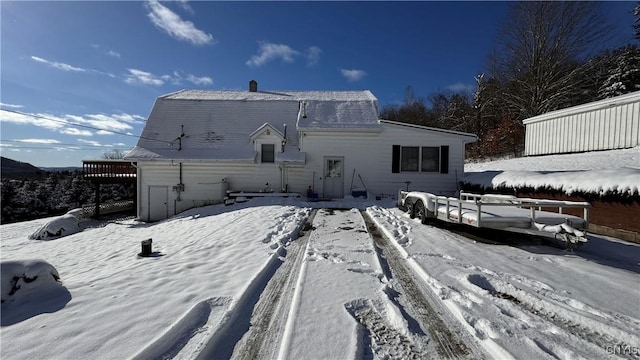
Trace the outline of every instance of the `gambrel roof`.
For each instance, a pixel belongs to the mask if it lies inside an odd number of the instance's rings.
[[[256,155],[251,136],[258,129],[267,124],[286,138],[285,152],[299,152],[298,136],[297,131],[370,131],[380,128],[376,97],[369,91],[280,91],[276,92],[258,91],[183,90],[157,98],[138,142],[135,148],[124,157],[130,160],[165,160],[238,161],[253,162]],[[298,160],[301,154],[288,154]]]

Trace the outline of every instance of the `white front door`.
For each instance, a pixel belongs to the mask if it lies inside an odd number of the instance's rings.
[[[325,157],[324,162],[324,180],[323,185],[324,193],[324,197],[329,198],[343,198],[344,194],[344,176],[343,172],[344,168],[344,157]]]
[[[155,221],[165,219],[168,217],[168,186],[149,186],[148,190],[149,199],[148,203],[149,209],[149,217],[148,221]]]

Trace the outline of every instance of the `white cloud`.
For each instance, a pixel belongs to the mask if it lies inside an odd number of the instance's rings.
[[[316,46],[312,46],[308,48],[307,53],[307,65],[311,67],[312,66],[314,66],[318,64],[320,55],[322,51],[319,47]]]
[[[64,119],[48,114],[26,114],[12,112],[3,110],[0,110],[0,122],[6,122],[24,125],[32,125],[50,130],[55,131],[64,127],[66,122]]]
[[[104,130],[100,130],[95,134],[102,135],[114,135],[114,133],[109,131]]]
[[[344,77],[350,82],[355,82],[360,80],[365,76],[368,74],[365,71],[356,69],[341,69],[341,72]]]
[[[186,12],[190,14],[194,14],[194,11],[188,3],[188,1],[186,0],[177,0],[178,5]]]
[[[151,73],[136,69],[128,69],[129,73],[128,75],[125,75],[125,82],[129,84],[142,84],[156,86],[161,86],[166,82],[162,78],[155,75]]]
[[[118,120],[130,123],[133,123],[140,124],[144,122],[147,119],[142,116],[123,113],[119,114],[113,114],[112,117]]]
[[[114,79],[115,75],[97,70],[91,69],[87,69],[73,66],[68,64],[57,62],[51,61],[35,56],[31,56],[31,59],[37,62],[42,63],[57,69],[64,71],[80,72],[95,73],[108,76]]]
[[[103,135],[106,130],[110,135],[110,131],[122,132],[122,131],[134,128],[127,122],[122,121],[118,118],[123,116],[121,115],[90,114],[88,114],[81,117],[75,117],[75,122],[89,125],[90,127],[101,129],[100,131]]]
[[[0,107],[16,108],[20,108],[24,107],[22,105],[10,104],[0,102]]]
[[[113,135],[113,132],[132,134],[133,125],[144,123],[145,118],[139,115],[122,113],[109,115],[105,114],[86,114],[81,116],[69,114],[58,116],[47,114],[40,114],[18,113],[5,110],[0,110],[0,122],[8,122],[18,124],[35,126],[58,132],[63,134],[81,136],[91,136],[95,133],[101,135]]]
[[[88,130],[81,130],[76,128],[70,127],[68,127],[61,130],[60,129],[60,133],[69,135],[80,136],[93,136],[92,132]]]
[[[77,141],[88,145],[97,147],[101,147],[104,146],[97,141],[88,140],[82,139],[77,139]]]
[[[453,92],[460,93],[471,93],[475,91],[476,87],[474,84],[469,84],[457,83],[447,87],[447,89]]]
[[[148,16],[149,18],[155,26],[177,40],[190,42],[195,45],[203,45],[213,43],[213,36],[203,31],[196,28],[192,22],[181,19],[180,16],[161,4],[156,0],[152,0],[145,3],[149,11]]]
[[[186,79],[194,84],[199,85],[210,85],[214,82],[213,81],[210,77],[198,77],[194,75],[190,74],[189,74]]]
[[[86,69],[75,67],[71,65],[63,63],[50,61],[39,57],[33,56],[31,56],[31,59],[37,62],[43,63],[47,65],[64,71],[84,72],[88,71]]]
[[[185,80],[193,84],[198,85],[209,85],[213,84],[213,79],[207,76],[202,76],[202,77],[191,74],[183,75],[178,71],[173,71],[173,77],[165,74],[162,78],[168,81],[172,81],[175,85],[180,85],[184,79]]]
[[[136,69],[128,69],[129,74],[125,76],[125,82],[131,84],[142,84],[156,86],[161,86],[168,82],[179,85],[185,80],[197,85],[211,85],[214,81],[209,77],[205,76],[199,77],[192,74],[183,75],[178,71],[174,71],[172,75],[155,75],[151,73]]]
[[[106,55],[117,58],[121,58],[121,54],[120,53],[113,50],[110,50],[105,52]],[[98,44],[93,43],[92,42],[91,47],[97,50],[101,50],[101,46]]]
[[[258,54],[251,57],[251,59],[246,62],[247,65],[253,67],[258,67],[270,61],[278,59],[288,63],[294,62],[296,55],[297,57],[300,53],[287,45],[281,44],[277,44],[266,42],[259,42]]]
[[[41,144],[56,144],[60,143],[60,141],[53,139],[41,139],[33,138],[30,138],[26,139],[20,139],[16,140],[16,141],[24,143]]]

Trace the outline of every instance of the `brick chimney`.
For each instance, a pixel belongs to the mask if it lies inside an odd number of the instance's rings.
[[[257,81],[253,80],[252,79],[249,83],[249,92],[257,92],[258,86],[258,85]]]

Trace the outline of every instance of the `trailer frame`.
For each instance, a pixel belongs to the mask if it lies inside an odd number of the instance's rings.
[[[587,202],[581,202],[545,199],[521,198],[511,195],[489,194],[480,194],[461,192],[459,198],[444,196],[423,192],[398,190],[398,206],[405,209],[411,218],[418,217],[424,225],[429,218],[450,223],[455,223],[478,228],[487,228],[554,238],[565,243],[567,248],[574,248],[588,241],[587,235],[589,211],[591,204]],[[569,208],[582,209],[582,217],[566,214],[563,210]],[[543,210],[556,208],[557,212]]]

